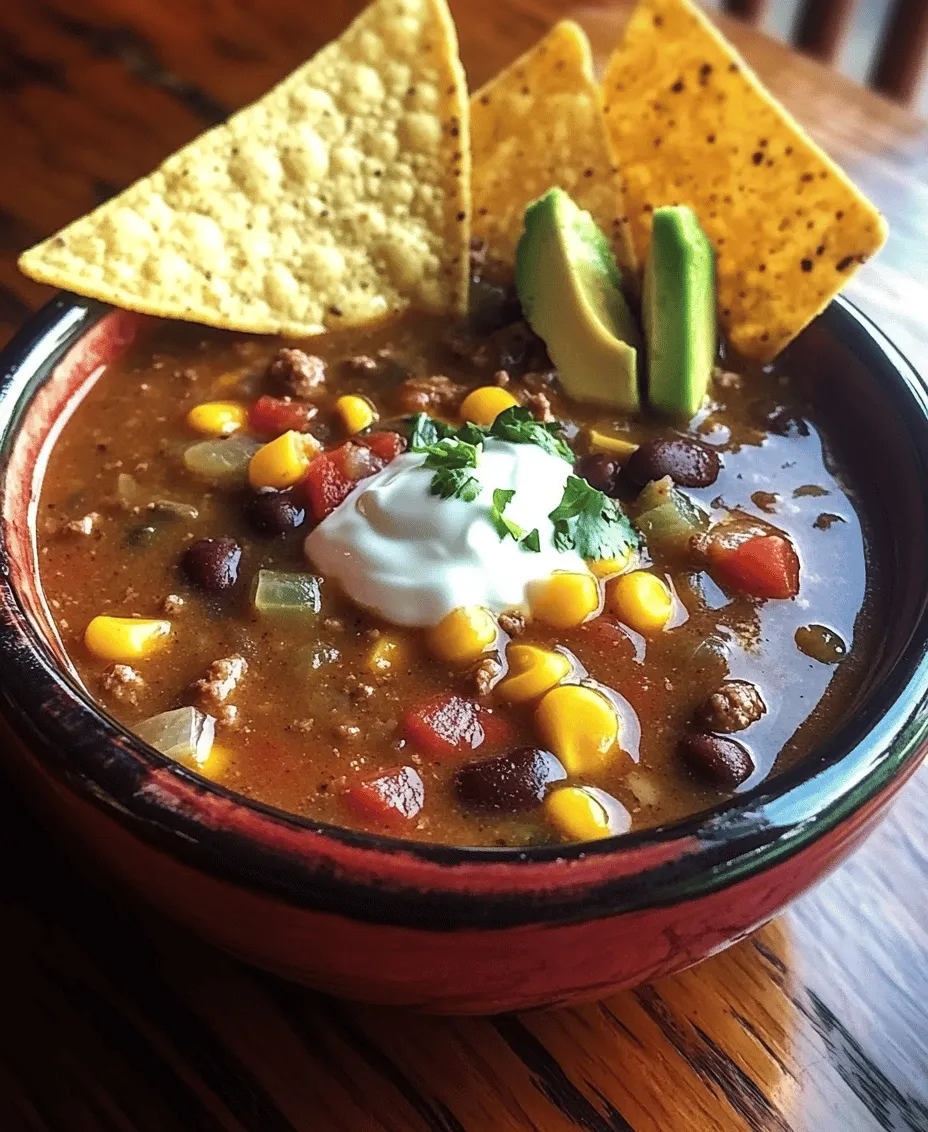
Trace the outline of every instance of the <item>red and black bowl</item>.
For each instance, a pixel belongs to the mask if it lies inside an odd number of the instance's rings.
[[[0,753],[55,829],[106,866],[123,885],[229,951],[298,980],[349,997],[445,1012],[480,1013],[589,999],[681,969],[744,937],[839,863],[868,834],[925,752],[928,735],[928,626],[924,580],[928,575],[928,388],[886,338],[847,302],[839,300],[791,347],[788,365],[812,395],[842,404],[842,434],[864,454],[885,524],[889,621],[882,650],[851,713],[810,758],[728,802],[674,825],[580,846],[528,849],[462,848],[404,842],[335,828],[254,803],[177,765],[137,740],[93,702],[74,674],[58,639],[38,581],[34,523],[45,458],[63,421],[105,365],[134,339],[144,319],[63,294],[32,319],[4,352],[0,364],[0,728]]]

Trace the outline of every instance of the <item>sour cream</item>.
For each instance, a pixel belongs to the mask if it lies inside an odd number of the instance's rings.
[[[403,453],[378,473],[362,481],[345,500],[308,535],[304,547],[309,560],[326,578],[334,580],[350,599],[396,625],[430,628],[457,607],[481,606],[496,614],[509,610],[528,611],[527,587],[557,571],[590,572],[576,551],[560,551],[553,546],[553,525],[548,516],[560,503],[572,465],[535,445],[488,439],[473,473],[483,487],[474,502],[439,498],[430,491],[433,470],[423,467],[424,453]],[[501,538],[490,517],[494,489],[513,489],[515,494],[503,513],[527,532],[538,528],[541,552],[529,552],[510,537]]]

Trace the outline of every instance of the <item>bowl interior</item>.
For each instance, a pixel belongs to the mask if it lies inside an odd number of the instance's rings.
[[[852,446],[871,473],[861,487],[866,510],[876,517],[879,538],[885,542],[886,577],[881,578],[890,611],[882,649],[854,711],[812,757],[766,780],[753,790],[686,821],[619,839],[628,850],[670,842],[717,846],[745,831],[782,822],[798,824],[835,806],[877,769],[891,748],[891,734],[879,739],[877,753],[866,747],[872,728],[907,696],[905,711],[924,698],[926,675],[921,669],[927,638],[924,583],[928,554],[928,406],[924,384],[883,335],[848,304],[838,299],[789,350],[784,364],[801,378],[811,399],[821,404],[840,432],[841,447]],[[620,847],[617,838],[586,846],[522,850],[453,848],[412,843],[330,827],[276,811],[200,779],[140,744],[96,707],[75,681],[39,585],[35,537],[36,505],[47,454],[66,418],[107,363],[131,342],[146,322],[142,317],[63,295],[33,321],[9,348],[5,382],[0,391],[0,423],[7,466],[2,498],[3,544],[14,600],[22,615],[28,641],[20,640],[18,647],[32,649],[69,689],[72,727],[93,717],[94,730],[138,768],[155,766],[185,781],[195,780],[201,796],[218,796],[288,826],[321,832],[351,845],[394,850],[438,862],[559,860],[606,854]],[[106,752],[86,752],[84,770],[91,778],[101,772]],[[811,791],[803,788],[826,768],[837,771]],[[904,725],[900,715],[889,730]]]

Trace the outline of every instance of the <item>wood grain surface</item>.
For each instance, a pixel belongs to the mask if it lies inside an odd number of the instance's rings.
[[[925,766],[867,845],[853,860],[756,937],[680,976],[588,1007],[487,1020],[433,1019],[337,1002],[244,967],[160,921],[126,908],[61,854],[0,781],[0,1132],[383,1132],[570,1132],[708,1132],[748,1129],[775,1132],[928,1132],[928,771]],[[5,338],[49,293],[16,274],[16,253],[129,183],[190,137],[263,91],[343,26],[360,5],[346,0],[1,0],[0,13],[0,332]],[[885,252],[856,278],[849,294],[928,372],[928,126],[888,102],[745,28],[734,35],[771,87],[887,213],[894,233]],[[565,13],[582,19],[602,57],[619,33],[627,4],[582,8],[552,0],[452,0],[470,80],[478,85]]]

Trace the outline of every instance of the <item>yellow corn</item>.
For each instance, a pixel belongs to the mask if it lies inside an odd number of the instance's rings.
[[[260,448],[254,455],[249,463],[248,476],[251,486],[255,488],[272,488],[283,489],[294,485],[304,478],[310,463],[319,450],[319,443],[311,435],[293,431],[288,431]]]
[[[546,650],[533,645],[510,643],[506,652],[508,667],[507,675],[498,685],[496,691],[503,701],[513,703],[523,703],[537,698],[554,687],[571,672],[570,659],[562,653]]]
[[[543,744],[559,758],[570,775],[582,775],[600,770],[618,752],[619,719],[614,705],[603,695],[594,689],[579,685],[559,685],[545,694],[535,711],[535,725]]]
[[[559,629],[572,628],[580,624],[598,609],[600,604],[600,595],[598,583],[592,575],[562,572],[553,574],[547,579],[533,583],[529,590],[529,602],[533,616],[546,624]]]
[[[587,841],[627,832],[631,823],[629,813],[620,802],[602,790],[587,786],[563,786],[552,791],[545,797],[544,808],[546,817],[566,839],[573,841]]]
[[[340,417],[345,430],[350,435],[354,435],[369,427],[377,418],[377,414],[370,402],[366,398],[356,395],[343,395],[336,400],[334,408]]]
[[[497,640],[498,630],[496,623],[490,613],[482,607],[475,606],[455,609],[429,631],[428,638],[429,646],[435,654],[448,663],[462,665],[477,659]]]
[[[490,426],[501,412],[518,404],[516,398],[503,388],[498,386],[485,386],[473,390],[464,400],[460,408],[461,418],[483,426]]]
[[[147,658],[163,646],[171,630],[171,622],[163,620],[149,620],[101,615],[92,619],[86,628],[84,638],[87,649],[97,657],[106,661],[126,663]]]
[[[248,419],[248,410],[242,403],[234,401],[213,401],[194,406],[187,414],[186,423],[193,430],[207,437],[222,437],[230,435],[244,426]]]
[[[601,579],[608,578],[621,573],[626,569],[631,559],[631,551],[627,550],[621,557],[599,559],[587,561],[587,566],[596,577]]]
[[[607,605],[610,611],[625,624],[637,632],[647,633],[662,630],[670,617],[673,607],[673,597],[666,583],[660,577],[645,571],[638,570],[621,576],[610,582],[607,591]]]
[[[365,661],[366,669],[376,675],[382,675],[409,662],[410,656],[410,643],[406,638],[383,634],[373,645],[368,652]]]
[[[591,427],[588,432],[588,441],[591,451],[607,454],[612,457],[619,463],[624,465],[630,457],[637,450],[638,445],[624,438],[605,433]]]

